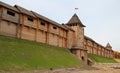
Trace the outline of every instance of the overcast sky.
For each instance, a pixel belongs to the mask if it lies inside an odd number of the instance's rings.
[[[14,4],[19,5],[29,10],[35,11],[36,12],[57,22],[61,24],[62,23],[67,23],[69,20],[73,15],[75,12],[78,15],[81,21],[85,26],[86,24],[85,31],[85,35],[93,39],[97,42],[103,45],[104,47],[109,42],[113,48],[113,50],[115,50],[120,51],[120,43],[119,45],[120,39],[120,0],[0,0],[1,1],[2,1],[13,6]],[[77,10],[73,9],[75,8],[80,8]]]

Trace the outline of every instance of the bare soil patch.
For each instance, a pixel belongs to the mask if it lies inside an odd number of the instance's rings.
[[[116,69],[112,67],[116,67],[120,66],[120,64],[96,64],[92,66],[88,66],[80,68],[78,67],[70,68],[56,69],[42,70],[35,70],[29,71],[19,72],[19,73],[115,73],[120,73],[120,69]],[[17,71],[13,73],[18,73]]]

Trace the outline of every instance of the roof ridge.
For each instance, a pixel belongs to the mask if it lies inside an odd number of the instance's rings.
[[[4,6],[6,8],[10,9],[14,11],[19,12],[19,10],[13,6],[5,3],[1,1],[0,2],[0,6]]]
[[[32,11],[31,11],[36,17],[48,22],[52,23],[53,24],[66,30],[69,30],[67,29],[57,22],[50,19],[36,12]]]
[[[20,12],[33,17],[36,18],[36,16],[29,10],[22,7],[18,5],[13,6],[16,7]]]

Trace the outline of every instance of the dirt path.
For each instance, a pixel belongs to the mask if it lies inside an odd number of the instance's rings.
[[[31,71],[19,72],[22,73],[120,73],[120,63],[118,64],[96,64],[92,66],[88,66],[81,68],[74,68],[60,69],[56,69],[54,70],[55,69],[51,70],[42,70],[44,71],[38,70]],[[119,69],[116,69],[112,67],[119,67]],[[18,72],[17,71],[17,73],[18,73]]]
[[[110,66],[106,65],[108,66],[102,65],[98,65],[100,66],[95,65],[91,67],[87,66],[89,67],[79,68],[74,68],[61,70],[58,70],[50,72],[44,72],[47,73],[120,73],[120,69],[115,69],[111,67],[113,66],[108,65]]]

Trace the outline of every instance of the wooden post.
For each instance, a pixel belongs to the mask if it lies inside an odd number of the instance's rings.
[[[98,44],[97,46],[97,56],[98,54]]]
[[[47,23],[47,27],[46,38],[46,43],[49,44],[49,34],[50,32],[49,27],[49,23]]]
[[[1,10],[0,19],[0,30],[1,28],[2,23],[1,25],[2,18],[3,10],[3,9],[1,6]]]
[[[68,48],[68,41],[67,43],[68,39],[68,31],[66,29],[66,48]]]
[[[92,41],[92,54],[94,54],[94,43]]]
[[[20,31],[20,38],[22,38],[22,33],[24,25],[24,16],[25,15],[21,14],[22,17],[20,18],[22,21]]]
[[[60,33],[61,28],[59,28],[59,32],[58,41],[58,45],[60,48],[59,42],[60,44],[59,40],[61,36]]]
[[[19,29],[20,31],[20,25],[21,15],[22,14],[18,13],[19,14],[19,18],[17,19],[19,19],[18,24],[16,30],[16,37],[19,38],[20,37],[19,32],[20,34]]]
[[[38,27],[38,20],[40,19],[36,18],[37,22],[36,20],[36,24],[35,35],[35,41],[37,41],[37,37]]]

